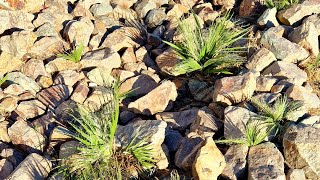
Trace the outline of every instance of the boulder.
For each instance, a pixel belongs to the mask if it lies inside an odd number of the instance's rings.
[[[267,49],[265,48],[261,48],[258,50],[249,58],[247,63],[245,64],[246,68],[251,69],[249,70],[259,71],[259,72],[261,71],[271,64],[272,62],[277,60],[273,53]]]
[[[6,179],[11,173],[14,169],[13,165],[12,164],[9,160],[5,159],[1,159],[0,162],[0,179]]]
[[[281,153],[274,144],[270,142],[267,142],[251,147],[250,148],[248,156],[248,179],[250,180],[267,179],[271,179],[284,180],[286,179],[284,171],[284,159]]]
[[[193,96],[194,99],[198,101],[211,102],[212,102],[212,97],[210,95],[213,91],[213,86],[209,87],[207,86],[209,86],[206,82],[198,81],[200,80],[191,79],[190,81],[189,79],[188,86],[190,91]]]
[[[260,12],[261,6],[261,1],[259,0],[243,0],[240,5],[239,14],[240,16],[247,17],[251,15],[254,15],[260,13],[259,10]]]
[[[18,105],[18,99],[14,97],[9,96],[7,97],[6,97],[0,100],[0,111],[1,115],[3,113],[10,113],[15,110]]]
[[[170,102],[175,101],[177,97],[177,92],[176,87],[174,83],[170,81],[166,81],[150,92],[146,95],[129,104],[127,107],[131,109],[136,113],[147,115],[152,115],[167,110],[167,108]]]
[[[110,3],[115,6],[118,6],[124,9],[128,9],[134,5],[138,0],[111,0]]]
[[[70,43],[72,43],[75,45],[80,45],[82,42],[84,46],[87,46],[89,42],[90,38],[91,35],[94,29],[94,26],[90,19],[86,17],[82,17],[79,21],[70,21],[66,24],[66,28],[64,30],[64,35]]]
[[[268,9],[264,11],[262,15],[258,18],[257,23],[260,26],[264,26],[268,28],[272,27],[279,26],[279,24],[276,17],[277,11],[276,7],[273,8],[269,9]]]
[[[165,121],[168,125],[170,127],[174,129],[181,130],[181,131],[185,130],[188,126],[196,120],[197,120],[198,116],[198,111],[200,110],[193,108],[195,109],[191,109],[178,112],[163,112],[157,113],[155,117],[156,117],[157,120]]]
[[[0,34],[9,29],[16,28],[27,30],[32,30],[34,27],[32,23],[30,22],[34,19],[34,15],[21,11],[17,11],[5,10],[1,9],[0,14],[0,20],[1,24],[0,29]]]
[[[158,66],[162,72],[167,74],[177,76],[182,74],[183,73],[176,72],[174,69],[175,67],[181,59],[174,51],[174,50],[170,48],[170,49],[167,50],[163,52],[163,53],[156,57],[156,60],[155,60]]]
[[[95,111],[99,110],[99,109],[113,98],[113,93],[110,89],[103,87],[97,86],[93,91],[87,98],[84,102],[83,105],[88,108],[89,108],[90,111]]]
[[[223,171],[226,165],[226,163],[225,159],[223,155],[218,148],[211,137],[206,139],[206,141],[202,144],[204,144],[198,151],[192,167],[192,173],[195,178],[201,180],[205,180],[209,177],[213,179],[217,179],[218,177]]]
[[[43,104],[38,100],[30,100],[28,101],[24,101],[20,102],[15,111],[19,116],[20,117],[25,120],[31,119],[44,114],[46,110],[46,106]]]
[[[137,96],[141,96],[145,95],[157,87],[158,83],[154,81],[154,79],[147,75],[142,75],[136,76],[128,79],[121,84],[120,89],[119,88],[120,93],[124,93],[127,92],[132,91],[132,95]]]
[[[248,99],[252,96],[254,91],[256,87],[256,79],[253,73],[250,72],[243,75],[229,77],[225,77],[220,79],[215,82],[213,96],[213,101],[215,102],[219,102],[225,103],[229,105],[247,100]]]
[[[38,92],[39,92],[41,88],[40,87],[34,80],[34,79],[28,77],[20,72],[10,72],[12,73],[8,73],[8,76],[7,81],[11,83],[15,83],[18,84],[26,90],[30,92],[33,96],[34,95]]]
[[[313,127],[302,125],[296,126],[290,126],[286,131],[283,139],[284,155],[286,163],[290,168],[295,169],[303,169],[306,179],[320,179],[320,157],[319,153],[314,153],[320,151],[320,141],[319,137],[320,133],[319,129]]]
[[[0,52],[0,74],[5,74],[12,71],[19,70],[23,65],[23,61],[22,61],[18,58],[15,57],[8,53],[4,52]]]
[[[286,176],[286,180],[305,180],[306,178],[305,179],[305,174],[303,170],[304,169],[291,169],[287,172]]]
[[[289,97],[295,100],[299,100],[303,101],[304,105],[307,109],[312,108],[319,108],[320,106],[320,101],[319,97],[315,94],[309,91],[305,88],[303,86],[293,85],[292,86],[288,88],[286,92],[285,92],[288,96]]]

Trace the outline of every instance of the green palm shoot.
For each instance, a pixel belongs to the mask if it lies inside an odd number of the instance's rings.
[[[292,5],[293,4],[298,4],[299,2],[299,0],[266,0],[265,3],[265,4],[268,8],[272,8],[276,7],[277,10],[281,10],[286,8]]]
[[[60,57],[64,59],[69,60],[73,62],[78,63],[81,59],[82,53],[83,55],[84,48],[84,44],[82,43],[79,45],[78,45],[72,49],[70,53],[67,52],[58,54],[58,57]]]

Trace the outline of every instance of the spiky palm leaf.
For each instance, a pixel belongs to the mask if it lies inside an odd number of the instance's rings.
[[[268,8],[272,8],[276,7],[278,9],[276,10],[280,10],[284,9],[293,4],[298,4],[299,2],[299,0],[266,0],[265,3],[265,4]]]
[[[81,44],[77,46],[69,53],[66,53],[68,52],[58,54],[57,56],[67,60],[74,61],[72,62],[78,63],[81,59],[82,54],[84,50],[84,45],[82,42]]]

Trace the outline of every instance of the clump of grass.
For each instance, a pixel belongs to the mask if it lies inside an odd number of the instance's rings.
[[[274,135],[276,135],[281,131],[284,124],[288,118],[291,114],[299,109],[304,105],[301,101],[290,101],[286,95],[285,95],[280,97],[272,104],[274,105],[267,104],[267,103],[255,98],[253,98],[250,100],[253,106],[257,108],[261,117],[267,125],[269,127],[274,131]]]
[[[104,179],[107,177],[111,179],[124,179],[129,178],[132,172],[138,172],[143,170],[152,168],[154,161],[152,155],[152,150],[145,140],[139,141],[135,138],[125,147],[117,148],[114,141],[119,117],[119,104],[122,99],[126,97],[127,93],[123,94],[119,94],[119,81],[116,81],[111,89],[113,92],[112,96],[106,94],[104,101],[106,104],[98,111],[94,112],[84,107],[80,107],[76,109],[77,117],[74,117],[75,122],[70,124],[75,131],[74,137],[81,145],[76,149],[79,152],[63,160],[60,173],[64,172],[73,178],[80,179]]]
[[[266,0],[265,3],[265,4],[268,8],[272,8],[276,7],[277,10],[281,10],[286,8],[292,5],[293,4],[298,4],[299,2],[299,0]]]
[[[5,76],[0,79],[0,88],[2,84],[7,80],[8,76],[8,74],[5,75]]]
[[[244,37],[248,31],[247,29],[238,30],[230,28],[230,23],[231,15],[229,12],[224,16],[220,17],[218,21],[209,26],[208,31],[205,33],[202,28],[198,19],[194,13],[190,14],[193,16],[195,23],[191,21],[187,21],[182,18],[179,22],[178,31],[181,35],[182,39],[178,42],[172,43],[165,41],[164,42],[170,46],[182,59],[174,68],[173,75],[179,75],[189,73],[196,71],[203,71],[206,73],[223,73],[230,74],[227,68],[234,67],[234,65],[245,60],[238,53],[243,51],[243,47],[231,47],[234,43]]]
[[[82,53],[83,55],[84,48],[84,44],[82,43],[78,45],[73,48],[70,53],[67,52],[58,54],[57,56],[67,60],[69,60],[73,62],[78,63],[81,59]]]

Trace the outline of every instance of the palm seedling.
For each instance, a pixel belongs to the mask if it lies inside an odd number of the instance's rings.
[[[277,10],[281,10],[288,7],[289,6],[293,4],[295,4],[299,3],[299,0],[266,0],[265,3],[265,4],[268,8],[272,8],[276,7]]]
[[[234,43],[242,38],[247,34],[248,30],[246,29],[237,30],[230,27],[231,14],[229,13],[222,17],[208,28],[207,32],[203,31],[198,18],[193,12],[192,15],[195,22],[187,21],[183,19],[179,21],[178,32],[182,38],[179,42],[172,43],[164,41],[167,44],[174,50],[181,59],[181,60],[174,68],[172,75],[179,75],[189,73],[196,71],[203,71],[206,73],[224,73],[231,74],[227,69],[234,66],[245,59],[238,54],[243,51],[243,47],[231,47]]]
[[[8,75],[7,73],[4,77],[0,78],[0,86],[8,79]]]
[[[82,54],[84,50],[84,44],[82,43],[72,49],[70,53],[67,52],[58,54],[58,57],[60,57],[64,59],[69,60],[73,62],[78,63],[81,59]]]

